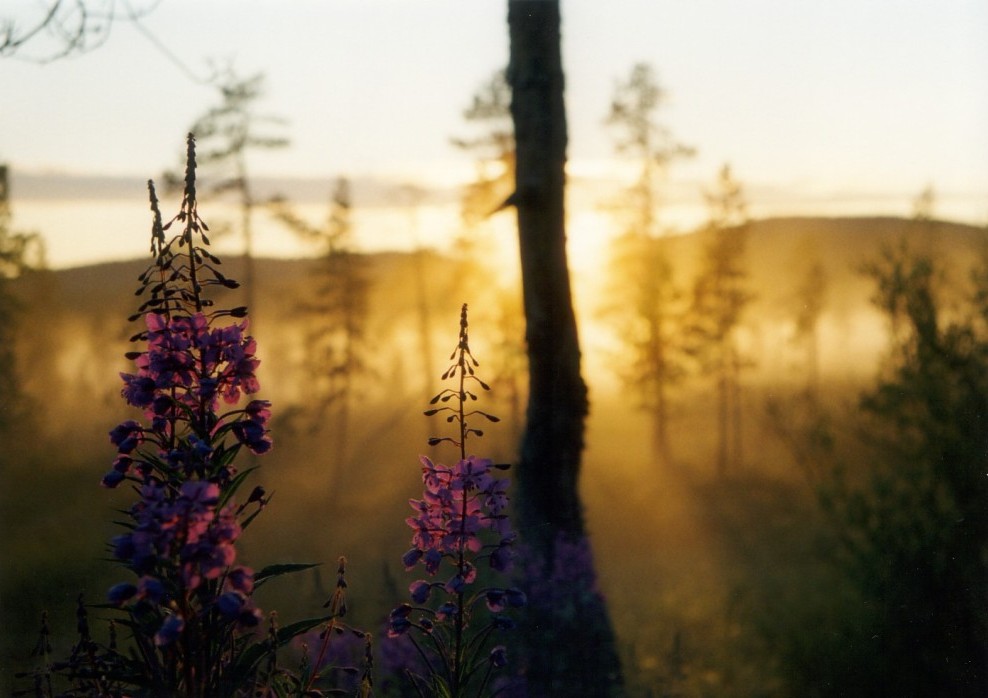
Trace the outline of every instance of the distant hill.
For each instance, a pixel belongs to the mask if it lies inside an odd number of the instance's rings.
[[[890,217],[808,218],[776,218],[754,221],[748,225],[749,239],[746,254],[752,285],[759,299],[759,313],[783,313],[786,300],[799,277],[816,259],[822,263],[838,304],[856,304],[862,299],[857,292],[868,283],[859,272],[861,266],[881,254],[883,247],[895,246],[905,239],[913,250],[929,252],[944,265],[952,269],[968,266],[988,252],[988,230],[974,226],[943,221],[922,222]],[[147,267],[149,260],[133,260],[66,269],[52,273],[65,299],[102,304],[133,292],[137,275]],[[303,293],[306,280],[315,263],[310,259],[260,259],[256,261],[259,286],[274,284],[281,298]],[[669,238],[669,248],[679,276],[687,278],[694,274],[701,250],[700,237],[694,233]],[[396,252],[367,255],[371,276],[387,277],[396,270],[407,266],[414,255]],[[242,276],[242,260],[235,257],[226,259],[224,267],[234,279]]]
[[[828,280],[828,308],[833,311],[845,311],[866,301],[870,294],[870,281],[860,272],[863,265],[878,258],[884,248],[897,246],[904,240],[913,251],[930,253],[943,265],[952,270],[970,266],[988,253],[988,230],[970,225],[940,221],[923,222],[891,217],[808,218],[776,218],[754,221],[748,225],[748,242],[746,255],[752,288],[758,297],[754,314],[761,318],[778,318],[791,316],[792,295],[802,277],[816,261],[821,264]],[[679,273],[688,278],[694,273],[701,253],[701,236],[690,234],[669,239],[670,252]]]

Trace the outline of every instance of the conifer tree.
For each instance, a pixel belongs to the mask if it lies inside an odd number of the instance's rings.
[[[12,215],[9,199],[8,167],[0,164],[0,434],[22,415],[24,400],[17,374],[14,339],[19,317],[20,306],[10,286],[11,281],[29,270],[44,266],[44,249],[40,237],[35,233],[16,232],[12,226]]]
[[[668,129],[657,121],[656,113],[667,97],[647,64],[636,64],[626,82],[618,83],[606,123],[617,132],[615,148],[618,154],[628,158],[640,171],[617,208],[623,214],[625,229],[612,245],[607,300],[601,312],[630,356],[617,364],[627,385],[638,394],[642,408],[650,412],[655,455],[665,464],[671,460],[668,430],[670,414],[669,389],[685,375],[683,348],[680,341],[681,293],[675,284],[674,271],[662,240],[663,230],[658,217],[660,207],[659,185],[670,165],[678,159],[690,156],[693,150],[675,140]]]
[[[353,249],[352,199],[350,181],[340,176],[331,195],[326,220],[321,227],[313,226],[295,214],[284,200],[273,202],[273,214],[302,240],[314,246],[318,253],[314,275],[315,285],[312,295],[299,302],[298,311],[306,318],[304,343],[307,373],[311,378],[308,384],[310,399],[300,414],[309,420],[308,427],[312,430],[328,424],[332,434],[334,468],[338,473],[346,463],[352,408],[357,383],[368,368],[363,360],[370,285],[367,277],[366,260]]]
[[[701,266],[693,285],[688,324],[692,341],[692,352],[700,362],[705,374],[713,376],[716,386],[718,437],[717,472],[723,475],[730,466],[737,466],[741,460],[741,397],[740,374],[750,361],[741,355],[738,338],[738,330],[744,310],[753,298],[745,283],[747,275],[744,258],[747,236],[747,209],[741,186],[733,177],[729,165],[724,165],[719,174],[716,189],[705,194],[710,212],[703,247]]]

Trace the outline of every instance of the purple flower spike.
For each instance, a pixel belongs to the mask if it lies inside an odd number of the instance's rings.
[[[235,619],[239,616],[245,605],[247,599],[240,593],[235,591],[231,591],[220,595],[216,602],[216,608],[223,617],[229,620]]]
[[[415,565],[423,556],[423,552],[416,548],[412,548],[402,556],[402,562],[406,571],[411,570]]]
[[[109,489],[116,488],[125,478],[124,474],[116,470],[112,470],[104,475],[101,481],[101,485]]]
[[[128,583],[120,583],[113,586],[108,593],[108,602],[117,606],[121,605],[135,596],[138,590],[135,585]]]
[[[131,452],[140,444],[143,433],[143,428],[140,424],[133,420],[129,420],[119,425],[110,431],[110,439],[112,444],[118,448],[119,453],[127,454]]]
[[[451,685],[459,685],[463,695],[484,695],[486,689],[493,689],[491,671],[508,663],[504,646],[490,648],[491,630],[511,628],[513,621],[500,613],[524,605],[524,594],[498,587],[475,590],[470,587],[477,582],[479,561],[486,559],[493,571],[505,571],[511,564],[511,545],[515,538],[508,521],[508,481],[495,471],[508,469],[487,459],[467,454],[466,439],[484,434],[472,424],[482,418],[495,423],[499,419],[467,403],[479,399],[473,390],[491,388],[476,376],[475,369],[479,364],[469,350],[467,331],[466,304],[461,309],[459,342],[441,379],[457,381],[457,387],[443,389],[431,399],[425,416],[441,415],[458,429],[452,437],[430,437],[430,446],[448,442],[459,449],[459,460],[448,466],[421,455],[422,498],[408,500],[413,513],[405,521],[412,530],[412,547],[401,558],[407,571],[422,565],[428,578],[441,575],[444,581],[415,580],[409,587],[410,599],[421,613],[412,623],[408,603],[392,612],[387,634],[394,638],[411,631],[429,638],[429,643],[403,643],[414,647],[420,655],[399,671],[413,678],[417,691],[430,682],[429,675],[440,676]],[[490,665],[486,672],[475,673],[488,651]],[[479,623],[475,616],[483,613],[482,599],[491,615]]]
[[[506,605],[506,595],[503,589],[489,589],[485,595],[485,600],[487,608],[493,612],[498,613],[504,610]]]
[[[118,608],[138,650],[133,662],[117,656],[114,644],[74,655],[66,666],[74,681],[80,667],[95,671],[128,695],[152,685],[161,694],[213,695],[225,685],[240,657],[265,639],[251,630],[265,617],[254,605],[254,572],[237,563],[237,547],[243,524],[252,520],[268,502],[263,488],[256,487],[246,502],[239,493],[251,468],[238,472],[237,458],[243,447],[258,454],[271,450],[271,404],[253,397],[259,389],[257,344],[247,331],[246,308],[221,309],[208,294],[211,289],[237,287],[216,268],[221,262],[206,249],[205,224],[198,216],[195,189],[195,143],[190,135],[182,210],[169,223],[163,224],[153,184],[149,183],[153,221],[151,249],[154,261],[141,276],[137,295],[145,295],[135,317],[144,323],[132,340],[141,346],[126,355],[134,364],[120,376],[121,396],[144,416],[123,421],[108,433],[115,452],[112,466],[100,482],[111,489],[126,481],[136,491],[119,535],[111,540],[112,555],[132,577],[108,590],[109,604]],[[182,231],[167,241],[164,231],[177,221]]]
[[[154,638],[155,645],[161,647],[170,645],[178,639],[185,627],[185,622],[183,618],[176,613],[167,617],[155,635]]]
[[[424,604],[429,598],[431,591],[431,585],[427,582],[423,580],[417,580],[410,585],[409,589],[412,601],[417,604]]]
[[[489,657],[491,664],[496,668],[504,668],[507,664],[507,652],[506,647],[502,645],[497,645],[491,651]]]

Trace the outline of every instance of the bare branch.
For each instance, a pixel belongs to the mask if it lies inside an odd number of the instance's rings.
[[[130,21],[140,28],[138,21],[158,6],[162,0],[149,0],[144,7],[135,8],[126,0],[48,0],[38,16],[19,19],[13,16],[0,16],[0,58],[17,58],[42,64],[48,63],[73,55],[85,53],[102,46],[108,39],[112,25],[119,20]]]

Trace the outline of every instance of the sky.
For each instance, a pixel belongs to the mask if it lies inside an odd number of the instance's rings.
[[[910,214],[912,201],[927,185],[935,188],[939,216],[983,225],[988,219],[988,6],[983,0],[625,0],[562,0],[570,177],[621,181],[629,171],[613,160],[613,134],[603,125],[615,85],[639,62],[650,63],[669,98],[657,116],[679,140],[696,148],[697,156],[669,170],[670,208],[697,209],[701,189],[726,162],[745,186],[753,215]],[[215,102],[214,88],[204,83],[211,65],[229,63],[242,75],[264,72],[267,90],[258,110],[285,118],[292,147],[252,155],[251,171],[263,176],[330,178],[338,175],[448,188],[466,181],[473,172],[469,156],[451,146],[450,138],[468,132],[462,113],[476,89],[508,60],[506,1],[498,0],[129,0],[133,7],[150,7],[140,23],[117,21],[103,45],[92,52],[40,65],[28,59],[46,45],[33,43],[17,56],[0,59],[0,160],[22,175],[65,174],[118,177],[142,192],[145,180],[179,164],[185,132],[197,116]],[[109,202],[19,199],[13,188],[15,222],[38,227],[49,237],[49,259],[54,267],[143,253],[144,240],[122,243],[119,231],[135,225],[145,232],[146,204],[140,199]],[[26,23],[39,12],[40,0],[4,0],[0,17]],[[586,187],[572,191],[569,205],[599,223],[601,202]],[[433,210],[435,227],[456,227],[449,203],[445,215]],[[395,241],[378,234],[378,247]]]

